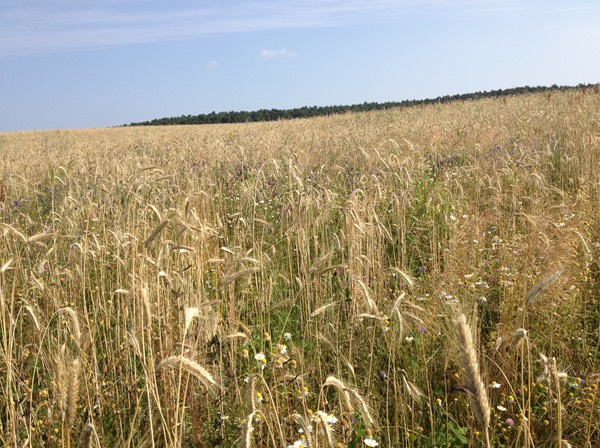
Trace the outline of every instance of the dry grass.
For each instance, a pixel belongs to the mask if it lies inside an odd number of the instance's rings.
[[[459,390],[467,383],[489,400],[489,437],[491,446],[591,446],[600,435],[600,348],[600,94],[590,89],[281,122],[192,127],[98,129],[0,134],[0,390],[0,446],[144,446],[300,446],[362,446],[371,439],[389,447],[476,446],[486,442],[482,427],[471,415],[488,415]],[[474,327],[477,367],[455,357],[457,310],[478,317]]]

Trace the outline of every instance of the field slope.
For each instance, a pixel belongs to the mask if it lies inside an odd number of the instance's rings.
[[[127,128],[10,133],[0,134],[0,391],[0,446],[289,447],[405,447],[504,446],[508,447],[593,446],[600,438],[600,95],[596,88],[279,122],[204,126]]]

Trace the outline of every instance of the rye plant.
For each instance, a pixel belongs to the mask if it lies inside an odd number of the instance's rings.
[[[208,126],[125,128],[8,133],[0,136],[0,446],[290,447],[593,446],[599,438],[600,218],[600,97],[596,88],[288,121]]]

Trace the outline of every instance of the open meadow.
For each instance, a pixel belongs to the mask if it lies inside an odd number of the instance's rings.
[[[265,123],[0,133],[0,445],[19,447],[352,447],[599,447],[600,436],[600,95],[597,88]]]

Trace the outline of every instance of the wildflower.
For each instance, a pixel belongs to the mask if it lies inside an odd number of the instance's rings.
[[[243,358],[248,359],[249,355],[249,352],[247,348],[245,348],[242,350],[242,354]]]
[[[260,403],[264,401],[264,398],[261,392],[257,392],[256,395],[256,399],[257,403]]]
[[[493,381],[490,385],[489,387],[494,389],[498,389],[501,388],[501,384],[500,384],[495,381]]]
[[[298,391],[298,398],[301,399],[305,397],[308,397],[309,393],[309,390],[307,386],[304,386],[303,389]]]
[[[507,408],[501,405],[499,405],[496,407],[499,411],[503,412],[507,410]]]
[[[326,418],[326,422],[330,424],[331,425],[337,423],[338,421],[337,417],[336,417],[332,414],[328,414]]]
[[[283,334],[283,340],[286,341],[291,341],[292,337],[292,334],[288,332],[287,332]]]
[[[512,418],[508,418],[505,420],[505,424],[508,426],[513,426],[515,422],[514,421]]]
[[[383,331],[387,332],[388,331],[390,330],[390,324],[389,319],[386,318],[383,323]]]
[[[269,333],[265,331],[263,335],[263,338],[265,342],[267,342],[271,341],[271,337]]]
[[[406,336],[405,339],[408,343],[412,343],[414,339],[414,337],[412,336]]]
[[[306,445],[306,441],[302,439],[295,441],[293,444],[288,446],[288,448],[304,448],[308,445]]]
[[[369,437],[364,439],[364,444],[369,447],[376,447],[380,444],[377,441]]]
[[[286,355],[287,353],[287,346],[283,344],[278,344],[277,347],[277,349],[281,355]]]
[[[267,362],[266,357],[263,353],[256,353],[254,359],[258,362],[261,369],[264,369]]]

